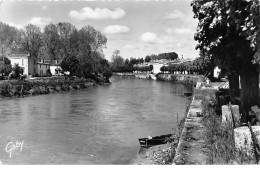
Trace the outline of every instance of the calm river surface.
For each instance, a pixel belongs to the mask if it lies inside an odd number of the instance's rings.
[[[187,98],[183,96],[183,92],[190,91],[190,88],[181,84],[138,79],[121,79],[111,78],[112,84],[109,86],[105,86],[61,93],[8,100],[0,102],[0,159],[3,164],[128,164],[137,154],[140,148],[137,138],[171,133],[172,128],[176,128],[176,124],[177,113],[179,113],[179,119],[183,117],[188,102]]]

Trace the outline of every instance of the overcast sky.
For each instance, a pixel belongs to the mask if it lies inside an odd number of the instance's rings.
[[[127,58],[134,57],[139,58],[147,55],[168,52],[176,52],[180,56],[187,58],[193,58],[198,57],[198,51],[195,51],[196,42],[194,41],[193,36],[196,30],[197,20],[193,18],[193,13],[190,4],[190,0],[171,0],[144,1],[124,0],[118,1],[112,0],[70,1],[21,1],[10,1],[0,0],[1,4],[0,9],[0,21],[4,22],[17,27],[22,27],[30,23],[40,26],[42,28],[47,24],[51,22],[56,23],[62,21],[70,22],[79,29],[86,25],[90,25],[103,32],[108,37],[107,47],[104,51],[106,59],[110,60],[113,52],[116,49],[120,50],[122,57]]]

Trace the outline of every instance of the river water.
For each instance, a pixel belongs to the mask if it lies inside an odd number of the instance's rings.
[[[183,94],[183,92],[191,91],[189,87],[179,84],[149,80],[135,79],[123,79],[111,78],[112,84],[108,86],[103,86],[54,94],[37,96],[8,100],[0,102],[0,159],[3,164],[128,164],[137,155],[140,148],[138,138],[171,133],[172,129],[176,128],[177,124],[177,112],[179,119],[183,117],[189,100]]]

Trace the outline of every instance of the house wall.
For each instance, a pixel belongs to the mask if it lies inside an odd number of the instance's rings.
[[[153,66],[153,73],[157,74],[157,73],[161,72],[160,68],[164,65],[162,64],[154,63]]]
[[[23,74],[29,75],[28,74],[28,57],[26,56],[22,57],[7,57],[10,59],[12,67],[16,64],[17,64],[21,67],[22,67],[24,71]]]
[[[37,60],[32,57],[28,57],[28,75],[32,75],[36,73],[37,73]]]
[[[61,67],[59,66],[51,65],[50,68],[51,74],[54,75],[59,75],[59,73],[56,73],[56,69],[61,69]]]
[[[37,66],[37,72],[39,75],[40,76],[46,76],[47,74],[47,70],[50,69],[50,65],[48,64],[42,63],[38,63]]]

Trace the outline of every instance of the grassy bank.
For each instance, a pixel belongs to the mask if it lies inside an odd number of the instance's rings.
[[[236,151],[234,137],[234,129],[233,125],[229,122],[224,128],[221,124],[221,120],[222,121],[221,115],[217,115],[216,110],[216,105],[217,107],[215,96],[211,96],[203,100],[203,111],[204,115],[203,122],[206,128],[206,137],[205,135],[206,142],[206,146],[208,150],[207,156],[208,156],[207,164],[255,164],[255,158],[251,156],[247,156],[244,154],[238,151]]]
[[[88,87],[94,86],[98,84],[105,84],[103,83],[105,82],[100,79],[98,82],[97,80],[78,78],[66,79],[63,77],[56,77],[52,78],[40,78],[33,80],[26,80],[24,81],[18,80],[2,81],[0,85],[0,98],[3,99],[8,99],[16,97],[22,97],[36,95],[55,93],[57,92],[74,90],[87,88]]]

